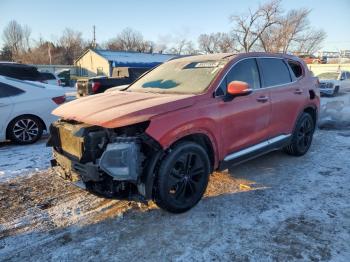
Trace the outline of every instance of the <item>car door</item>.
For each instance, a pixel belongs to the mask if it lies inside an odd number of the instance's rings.
[[[262,73],[263,83],[263,88],[270,90],[271,108],[272,108],[270,124],[269,125],[269,130],[270,138],[282,137],[291,134],[298,116],[302,110],[307,98],[308,93],[303,86],[302,81],[304,76],[304,72],[300,64],[295,61],[290,61],[291,65],[289,68],[288,62],[281,58],[274,58],[259,58],[258,61],[259,67]],[[291,75],[294,71],[298,76]],[[293,67],[293,69],[288,69]]]
[[[15,95],[21,93],[21,90],[18,89],[12,86],[2,82],[0,82],[0,140],[4,139],[6,134],[5,134],[7,126],[8,123],[11,117],[11,114],[13,110],[14,106],[14,102],[12,98]]]
[[[247,58],[249,59],[244,59],[235,64],[223,80],[216,95],[220,97],[219,108],[221,119],[221,133],[223,144],[223,150],[227,155],[245,148],[249,147],[267,139],[268,135],[267,129],[269,124],[271,108],[269,94],[269,90],[265,89],[261,89],[260,77],[258,67],[255,58]],[[224,99],[220,98],[226,96],[227,85],[232,81],[243,81],[248,83],[253,92],[246,96],[235,97],[231,100]]]
[[[350,91],[350,72],[343,72],[343,78],[341,78],[341,83],[342,91]]]

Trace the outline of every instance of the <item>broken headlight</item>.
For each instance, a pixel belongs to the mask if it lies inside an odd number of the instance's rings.
[[[139,168],[141,160],[140,146],[137,142],[133,141],[121,142],[112,143],[108,144],[106,149],[103,153],[100,159],[99,164],[100,168],[109,175],[115,180],[123,181],[127,180],[132,181],[136,181],[138,177],[139,173]]]

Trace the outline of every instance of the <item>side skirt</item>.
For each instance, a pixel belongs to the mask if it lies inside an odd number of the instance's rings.
[[[230,154],[225,157],[223,161],[221,161],[219,166],[219,170],[224,170],[230,167],[230,166],[237,165],[257,157],[282,148],[290,143],[292,137],[290,133],[287,135],[280,135],[255,145],[236,152]]]

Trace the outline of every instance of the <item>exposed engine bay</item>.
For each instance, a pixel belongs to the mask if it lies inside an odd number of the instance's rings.
[[[150,160],[162,150],[161,146],[144,132],[148,128],[149,122],[144,122],[124,127],[109,129],[97,126],[88,125],[73,121],[60,120],[51,125],[50,130],[50,137],[46,146],[53,146],[53,160],[51,160],[51,164],[58,174],[63,178],[72,182],[81,187],[85,188],[93,193],[113,198],[126,199],[137,199],[142,200],[150,197],[152,189],[146,189],[147,181],[152,174],[147,174],[148,167],[151,162]]]

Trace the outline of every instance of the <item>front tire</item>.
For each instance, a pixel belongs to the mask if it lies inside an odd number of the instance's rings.
[[[198,203],[202,197],[207,187],[210,170],[210,163],[209,158],[205,150],[198,144],[191,142],[182,142],[175,146],[162,161],[158,172],[155,191],[155,203],[161,208],[173,213],[181,213],[190,209]]]
[[[292,139],[290,145],[289,145],[283,149],[287,154],[295,156],[301,156],[307,153],[311,145],[314,131],[315,129],[315,124],[313,119],[310,114],[306,113],[303,113],[298,120],[294,131],[292,135]]]
[[[11,141],[17,144],[30,144],[34,143],[41,138],[43,131],[43,127],[40,120],[36,117],[32,116],[28,116],[24,115],[16,118],[10,122],[7,131],[8,136]]]

